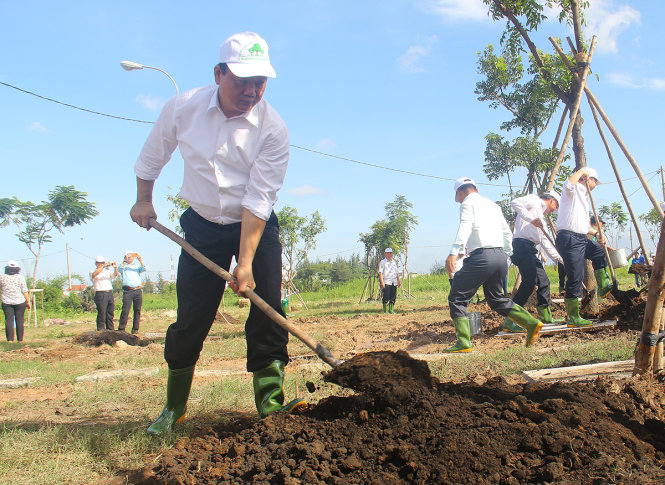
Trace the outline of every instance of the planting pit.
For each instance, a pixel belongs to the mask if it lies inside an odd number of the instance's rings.
[[[377,352],[358,355],[324,375],[326,380],[357,390],[357,395],[328,397],[298,414],[274,413],[262,420],[241,415],[214,426],[196,429],[191,437],[181,438],[172,449],[164,451],[154,466],[129,475],[129,483],[154,484],[278,483],[282,484],[319,483],[458,483],[499,484],[546,483],[568,484],[657,483],[665,482],[665,393],[663,385],[646,379],[615,381],[513,384],[498,376],[483,382],[442,382],[431,376],[425,362],[412,359],[403,352]]]

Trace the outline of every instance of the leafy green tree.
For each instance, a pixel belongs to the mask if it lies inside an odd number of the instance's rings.
[[[653,208],[646,213],[642,214],[638,216],[639,218],[645,226],[652,242],[656,247],[657,243],[657,239],[659,238],[662,221],[660,215],[655,208]]]
[[[316,240],[319,235],[326,230],[325,221],[317,210],[308,217],[299,216],[297,209],[290,206],[284,206],[277,214],[280,226],[280,240],[285,261],[285,266],[287,270],[287,279],[289,282],[293,280],[299,267],[306,259],[309,252],[316,247]]]
[[[169,220],[176,223],[175,230],[179,235],[184,235],[184,232],[181,227],[178,223],[183,212],[189,208],[190,206],[187,201],[175,194],[170,193],[166,197],[167,201],[171,203],[173,207],[169,210],[168,215]],[[173,189],[169,185],[169,190]]]
[[[620,236],[624,232],[629,221],[629,217],[627,213],[619,202],[612,202],[611,204],[601,206],[598,210],[598,215],[605,223],[602,229],[607,236],[607,238],[611,243],[613,240],[613,246],[617,247]]]
[[[64,229],[86,223],[98,214],[94,203],[87,201],[87,193],[76,190],[73,186],[58,186],[48,194],[48,199],[38,204],[28,201],[24,202],[15,197],[0,199],[0,228],[13,223],[20,231],[16,234],[18,239],[27,246],[30,251],[35,257],[35,262],[33,270],[33,289],[36,278],[39,259],[43,246],[53,240],[50,234],[54,229],[64,234]]]

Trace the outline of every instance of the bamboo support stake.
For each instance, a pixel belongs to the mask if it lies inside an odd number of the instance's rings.
[[[587,61],[579,80],[580,85],[572,108],[570,114],[570,121],[563,141],[561,150],[550,175],[550,179],[547,186],[547,191],[552,190],[556,176],[556,175],[565,155],[577,115],[586,83],[586,79],[590,70],[590,65],[596,45],[597,37],[593,36],[587,57]]]
[[[661,326],[663,303],[665,297],[665,224],[661,223],[661,229],[656,251],[656,255],[652,271],[652,274],[648,284],[648,290],[642,330],[635,359],[635,366],[633,371],[633,375],[642,375],[650,371],[653,366],[655,353],[659,337],[658,332]]]
[[[588,179],[585,175],[585,179],[584,179],[588,194],[591,204],[594,217],[597,223],[598,234],[600,235],[600,238],[605,239],[605,237],[601,226],[599,217],[597,213],[595,202],[591,194],[591,190],[589,187]],[[616,275],[610,259],[608,250],[606,245],[602,245],[604,250],[611,276],[613,282],[616,283]]]
[[[600,135],[605,147],[610,162],[613,170],[621,193],[623,197],[628,210],[636,232],[636,234],[643,252],[646,256],[646,247],[639,227],[638,220],[633,211],[632,206],[626,193],[624,186],[607,140],[601,125],[595,108],[591,101],[587,98],[593,116]],[[647,266],[651,266],[650,265],[647,261]]]
[[[584,91],[595,107],[617,143],[633,168],[644,189],[657,212],[663,219],[664,212],[649,185],[643,173],[637,164],[631,153],[623,142],[618,133],[588,86],[584,85]],[[551,36],[549,39],[557,52],[569,68],[573,70],[574,68],[557,42]],[[574,70],[573,75],[580,77]]]

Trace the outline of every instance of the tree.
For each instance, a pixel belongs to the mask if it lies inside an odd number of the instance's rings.
[[[168,213],[168,217],[171,222],[176,222],[175,231],[179,234],[184,236],[184,232],[181,227],[178,223],[183,212],[189,208],[190,206],[188,202],[176,194],[169,193],[166,198],[173,206]],[[171,188],[169,185],[169,191]]]
[[[598,213],[600,219],[604,221],[603,232],[606,234],[609,241],[614,241],[613,247],[618,246],[618,242],[620,235],[624,232],[629,221],[628,215],[619,202],[613,202],[609,205],[604,205],[599,208]]]
[[[644,224],[651,240],[654,245],[657,245],[657,238],[660,234],[662,220],[658,211],[654,208],[646,213],[639,215],[639,218]]]
[[[317,210],[308,217],[310,218],[299,216],[297,209],[289,206],[284,206],[277,214],[280,226],[280,240],[286,264],[287,272],[287,281],[291,282],[295,276],[296,272],[301,264],[305,261],[309,252],[316,247],[316,237],[326,230],[325,221]]]
[[[49,233],[55,229],[64,234],[65,228],[81,225],[87,222],[98,214],[95,204],[86,200],[87,193],[76,190],[73,186],[58,186],[48,194],[48,200],[37,204],[28,201],[24,202],[15,197],[0,199],[0,227],[4,227],[12,223],[20,230],[17,234],[18,240],[24,243],[35,257],[32,288],[35,288],[39,258],[44,245],[52,241],[52,237]]]

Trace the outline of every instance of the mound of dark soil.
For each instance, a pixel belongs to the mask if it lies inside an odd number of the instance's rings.
[[[94,331],[88,332],[72,337],[71,342],[74,343],[94,347],[98,347],[105,344],[112,346],[119,340],[121,340],[132,346],[144,346],[149,345],[150,341],[142,339],[130,333],[111,330],[103,330],[101,331]]]
[[[326,377],[348,385],[370,389],[349,397],[329,397],[297,415],[274,413],[264,420],[242,417],[197,431],[190,437],[180,439],[174,448],[163,453],[154,468],[137,474],[132,483],[155,484],[215,484],[219,483],[336,484],[466,483],[491,484],[554,483],[560,484],[665,483],[665,443],[665,394],[663,385],[645,380],[510,385],[500,377],[483,383],[441,383],[429,376],[420,362],[407,363],[402,356],[369,355],[357,360],[361,364]],[[404,365],[408,370],[367,379],[361,375],[373,359],[386,367]],[[377,388],[383,378],[384,389]]]

